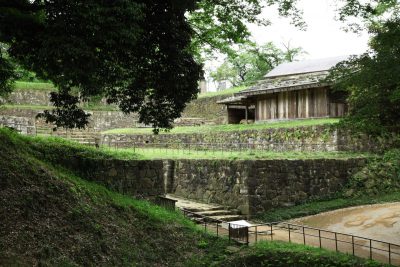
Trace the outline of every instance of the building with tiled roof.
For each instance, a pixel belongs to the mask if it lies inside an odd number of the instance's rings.
[[[337,92],[333,92],[330,87],[324,80],[328,74],[329,70],[338,63],[346,59],[348,57],[336,57],[331,58],[285,63],[279,65],[266,75],[263,80],[259,81],[256,85],[238,92],[233,96],[218,102],[218,103],[227,105],[229,123],[238,123],[243,120],[253,120],[257,122],[275,120],[306,118],[337,117],[341,117],[345,114],[347,107],[343,93]]]

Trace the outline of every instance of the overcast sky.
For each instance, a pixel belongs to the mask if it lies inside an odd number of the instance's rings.
[[[360,54],[366,51],[368,47],[368,33],[357,34],[346,32],[342,29],[343,23],[335,20],[336,8],[334,4],[334,0],[299,0],[299,7],[304,13],[303,17],[307,25],[306,31],[302,31],[294,26],[290,24],[290,19],[280,18],[277,13],[276,7],[266,8],[261,16],[268,19],[272,22],[272,26],[262,27],[254,25],[248,25],[251,32],[253,40],[260,45],[270,41],[274,42],[277,46],[283,48],[282,44],[290,42],[290,47],[302,47],[308,54],[303,55],[301,59],[310,59],[332,57],[345,55]],[[206,63],[206,70],[215,69],[221,62],[221,60]],[[209,90],[215,91],[215,84],[209,82]]]
[[[273,25],[266,27],[261,27],[253,25],[249,25],[253,38],[257,43],[262,44],[272,40],[275,44],[280,45],[284,42],[290,42],[292,46],[299,46],[309,53],[303,58],[320,58],[353,54],[359,54],[366,51],[368,44],[368,36],[366,33],[359,35],[352,33],[347,33],[340,27],[344,26],[341,22],[335,21],[335,6],[333,0],[299,0],[299,6],[304,12],[304,19],[308,26],[307,31],[302,31],[290,24],[290,19],[279,18],[276,13],[276,9],[272,8],[265,9],[262,16],[271,20]]]

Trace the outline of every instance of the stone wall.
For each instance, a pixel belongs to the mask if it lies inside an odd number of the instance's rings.
[[[35,132],[35,123],[32,119],[24,117],[8,116],[0,115],[0,127],[10,127],[25,135],[33,135]]]
[[[268,151],[282,152],[289,151],[343,151],[366,152],[379,152],[388,147],[392,147],[400,142],[398,133],[393,133],[391,137],[382,138],[363,135],[357,135],[329,126],[320,125],[318,126],[308,126],[289,128],[281,128],[254,130],[228,131],[218,131],[202,133],[173,134],[161,133],[157,135],[151,134],[102,134],[100,144],[123,148],[138,147],[164,147],[182,149],[205,149],[235,151],[239,151],[253,149]]]
[[[89,127],[97,131],[102,131],[110,129],[121,128],[134,127],[138,120],[137,116],[134,114],[130,115],[126,115],[121,112],[115,111],[90,111],[91,117],[89,119]],[[42,110],[37,110],[17,108],[0,108],[0,116],[7,117],[19,117],[24,118],[28,121],[34,121],[38,113],[42,112]]]
[[[214,149],[225,150],[232,150],[259,149],[273,151],[332,151],[339,150],[337,143],[337,131],[331,130],[325,126],[311,126],[309,127],[283,128],[275,129],[250,130],[234,131],[224,131],[203,133],[175,134],[162,133],[157,135],[149,134],[137,134],[133,135],[121,134],[103,134],[100,142],[104,145],[109,145],[115,147],[126,147],[157,146],[157,144],[173,148],[188,148],[190,143],[191,148],[195,149],[195,144]]]
[[[353,173],[362,168],[366,163],[366,159],[350,159],[346,160],[336,159],[280,160],[156,160],[142,160],[90,159],[77,155],[67,158],[61,155],[52,155],[51,160],[73,171],[87,180],[99,183],[114,191],[137,197],[151,197],[168,193],[202,202],[219,204],[229,208],[239,210],[242,214],[251,215],[277,207],[294,205],[310,199],[329,196],[341,189]]]
[[[57,158],[53,157],[52,160],[71,170],[82,177],[90,181],[93,181],[103,185],[109,189],[120,193],[140,198],[144,197],[146,198],[165,194],[164,182],[163,161],[161,160],[127,160],[107,159],[103,160],[99,159],[92,159],[75,156],[71,158],[67,157]]]
[[[212,160],[179,160],[175,162],[173,181],[170,181],[170,192],[180,196],[208,203],[215,203],[239,210],[244,214],[253,214],[266,211],[274,207],[289,206],[317,197],[326,197],[341,189],[341,188],[355,171],[360,169],[365,163],[366,159],[336,160],[317,159],[315,160],[248,160],[244,161]]]
[[[11,103],[15,105],[33,105],[50,106],[52,105],[49,100],[49,95],[51,91],[39,90],[15,90],[15,91],[10,94],[10,95],[6,97],[5,101],[8,103]]]
[[[251,215],[277,207],[294,205],[313,198],[325,198],[340,190],[354,172],[362,168],[366,163],[366,159],[318,159],[296,160],[158,160],[135,160],[97,159],[87,158],[82,155],[77,154],[67,157],[62,153],[48,155],[46,151],[42,151],[44,158],[71,170],[85,179],[99,183],[114,191],[136,197],[152,197],[168,193],[202,202],[219,204],[229,208],[239,210],[242,214]]]
[[[351,159],[347,160],[331,159],[320,159],[318,160],[296,160],[264,161],[254,161],[249,167],[248,193],[249,199],[249,209],[251,214],[266,211],[274,207],[285,206],[291,206],[302,202],[309,199],[328,197],[340,190],[350,178],[352,174],[361,169],[366,163],[366,159]]]
[[[7,108],[0,106],[0,115],[5,116],[12,116],[29,118],[34,119],[36,116],[41,110],[37,110],[21,108]]]
[[[175,162],[173,179],[170,183],[170,193],[186,198],[208,203],[214,203],[222,205],[232,209],[237,209],[244,214],[249,214],[248,182],[249,170],[247,161],[207,160],[177,160]]]
[[[97,131],[102,131],[110,129],[121,128],[130,128],[135,127],[138,120],[138,118],[136,114],[127,115],[122,112],[116,111],[92,111],[88,113],[92,115],[90,118],[90,127],[93,127]]]
[[[207,124],[218,124],[226,122],[227,115],[226,106],[216,104],[217,101],[227,97],[226,95],[224,96],[205,97],[196,99],[189,103],[183,113],[181,119],[176,122],[180,125]],[[16,90],[7,97],[6,102],[15,105],[29,105],[52,106],[49,100],[49,95],[50,91],[34,90]],[[135,126],[128,120],[127,123],[118,125],[122,128],[126,128]],[[118,118],[122,113],[111,113],[109,114]],[[137,114],[132,116],[136,118]],[[191,120],[195,119],[194,122]]]
[[[227,95],[223,95],[225,96],[204,97],[196,99],[189,103],[185,109],[182,115],[183,118],[189,118],[187,117],[196,118],[202,118],[206,120],[211,121],[216,124],[222,124],[227,122],[227,114],[226,105],[221,105],[217,104],[217,101],[221,100],[227,97]]]

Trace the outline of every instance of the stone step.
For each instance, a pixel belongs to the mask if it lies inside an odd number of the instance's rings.
[[[228,215],[212,216],[208,216],[211,218],[215,220],[218,220],[227,222],[241,220],[245,219],[245,217],[241,215],[237,215],[231,214],[233,215]]]
[[[83,141],[78,143],[83,144],[89,144],[94,145],[97,143],[93,141]]]
[[[221,206],[214,204],[201,203],[193,200],[185,199],[181,197],[178,197],[172,194],[167,194],[167,197],[171,199],[176,200],[176,207],[182,209],[184,209],[193,212],[198,212],[214,210],[222,210],[225,208]]]
[[[182,209],[192,212],[194,214],[185,214],[194,221],[198,223],[204,222],[204,218],[201,217],[206,217],[206,221],[210,221],[217,220],[226,222],[240,220],[244,219],[246,217],[239,215],[239,210],[229,210],[222,206],[217,204],[202,203],[192,200],[187,199],[170,194],[166,196],[171,199],[177,200],[176,207]]]
[[[95,139],[91,137],[77,137],[69,136],[66,138],[78,141],[92,140],[94,141]]]
[[[194,207],[184,208],[187,210],[191,212],[195,212],[197,214],[202,214],[200,213],[205,212],[220,211],[224,208],[223,207],[217,206],[215,207]],[[204,214],[203,214],[203,216],[208,216]]]
[[[230,215],[235,215],[239,213],[237,211],[225,210],[207,210],[205,211],[201,211],[196,213],[203,216],[209,216],[209,217],[213,216]]]

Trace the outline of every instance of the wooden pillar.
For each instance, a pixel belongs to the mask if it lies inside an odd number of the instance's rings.
[[[226,114],[227,122],[229,125],[231,122],[231,118],[229,110],[230,110],[230,105],[228,104],[226,105],[227,109],[227,114],[226,112],[227,116]]]
[[[248,104],[246,104],[245,115],[246,124],[248,124]]]

